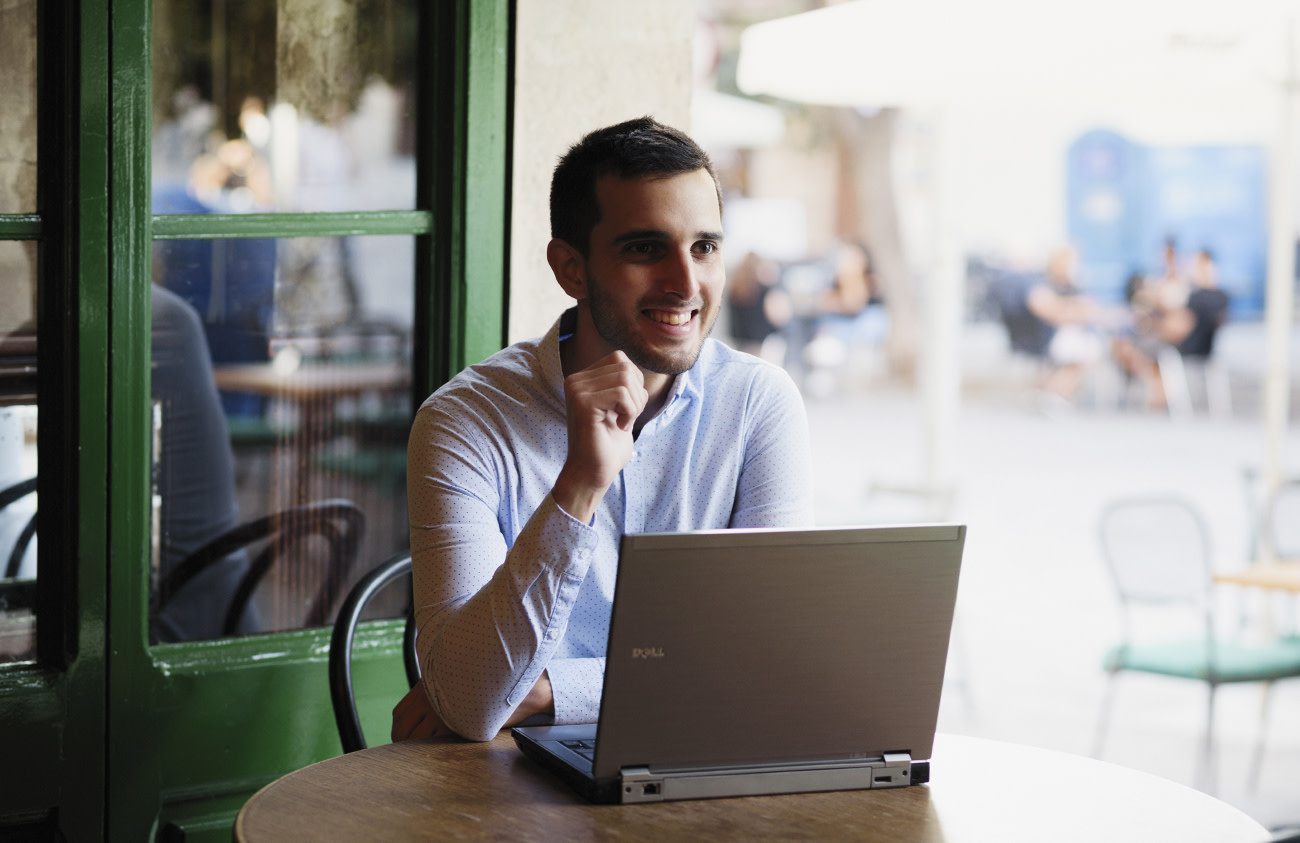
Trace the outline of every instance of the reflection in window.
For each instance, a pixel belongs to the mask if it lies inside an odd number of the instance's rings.
[[[36,575],[35,494],[31,487],[37,473],[36,340],[37,245],[36,241],[0,241],[0,662],[32,660],[35,656],[34,582]],[[0,214],[33,214],[37,208],[37,79],[36,0],[12,0],[0,4],[0,135]]]
[[[34,213],[36,209],[37,113],[37,99],[36,0],[11,0],[0,4],[0,78],[5,81],[0,86],[0,214]],[[0,267],[0,280],[5,277]]]
[[[403,236],[267,240],[161,241],[154,243],[152,395],[158,416],[157,535],[151,628],[154,641],[190,640],[318,625],[331,621],[348,587],[382,559],[406,547],[405,449],[410,420],[410,354],[415,238]],[[242,530],[242,539],[204,554],[205,545]],[[258,565],[267,544],[272,548],[264,571]]]
[[[155,213],[400,210],[414,208],[414,76],[418,10],[416,0],[257,0],[235,3],[216,0],[155,0],[153,7],[153,186]]]

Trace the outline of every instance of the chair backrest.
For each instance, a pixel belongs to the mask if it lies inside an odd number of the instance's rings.
[[[341,743],[345,753],[363,749],[367,746],[356,707],[351,660],[354,640],[362,614],[373,598],[394,582],[410,578],[412,567],[410,551],[404,551],[389,558],[366,575],[352,588],[339,611],[333,627],[329,655],[329,680],[331,699]],[[409,686],[413,687],[421,678],[415,652],[415,629],[413,611],[408,607],[403,642],[404,666]]]
[[[4,578],[8,579],[16,577],[20,569],[23,557],[36,531],[36,516],[34,513],[30,518],[17,538],[4,567]],[[12,485],[0,491],[0,511],[27,495],[35,493],[37,486],[37,478],[33,477]]]
[[[254,557],[231,599],[223,626],[223,635],[234,635],[255,591],[277,558],[285,555],[291,546],[300,545],[317,537],[325,539],[326,551],[321,568],[324,574],[315,599],[310,603],[306,626],[322,626],[329,622],[329,612],[342,592],[365,530],[365,514],[349,500],[333,499],[298,506],[239,525],[204,545],[165,574],[157,589],[157,611],[161,611],[174,596],[202,571],[239,550],[263,542],[262,550]]]
[[[1270,552],[1274,558],[1300,559],[1300,479],[1292,478],[1282,482],[1270,497],[1266,505],[1262,528],[1262,539],[1266,550]]]
[[[1208,598],[1212,575],[1209,531],[1197,508],[1187,500],[1174,496],[1148,496],[1115,500],[1104,508],[1099,519],[1099,538],[1103,554],[1122,604],[1185,605],[1209,609]]]

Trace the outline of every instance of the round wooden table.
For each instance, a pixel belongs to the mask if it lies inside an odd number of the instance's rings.
[[[1264,827],[1237,809],[1196,790],[1151,775],[1080,756],[981,739],[944,735],[936,737],[931,784],[897,789],[736,798],[624,806],[589,805],[538,766],[521,755],[506,731],[489,743],[432,740],[380,746],[321,762],[280,778],[254,795],[240,812],[233,832],[238,842],[480,839],[657,841],[691,839],[728,840],[814,840],[986,842],[1042,841],[1226,843],[1260,843],[1270,837]]]

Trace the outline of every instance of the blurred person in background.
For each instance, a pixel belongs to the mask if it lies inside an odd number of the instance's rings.
[[[864,245],[850,242],[839,245],[835,251],[835,269],[830,288],[825,292],[820,302],[820,333],[833,335],[849,346],[884,342],[890,323],[874,276],[871,256]]]
[[[761,357],[764,342],[788,323],[791,315],[791,309],[788,297],[779,286],[780,266],[774,261],[750,250],[741,260],[731,274],[727,288],[727,303],[730,334],[738,349]]]
[[[1159,366],[1159,357],[1162,347],[1173,347],[1185,358],[1205,359],[1210,356],[1218,329],[1226,319],[1229,297],[1218,285],[1217,270],[1212,251],[1202,248],[1195,256],[1186,281],[1168,275],[1157,280],[1131,279],[1127,291],[1133,326],[1131,335],[1117,337],[1112,344],[1113,357],[1123,370],[1143,382],[1148,410],[1163,410],[1166,406],[1166,398]]]
[[[1073,403],[1088,369],[1100,359],[1104,351],[1104,344],[1094,327],[1103,315],[1101,309],[1093,299],[1082,292],[1076,284],[1077,254],[1073,247],[1063,246],[1050,256],[1043,278],[1030,287],[1026,295],[1026,307],[1030,314],[1041,323],[1048,336],[1045,354],[1048,371],[1041,384],[1045,406],[1061,406]]]

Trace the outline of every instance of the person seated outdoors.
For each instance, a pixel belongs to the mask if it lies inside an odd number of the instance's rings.
[[[868,250],[859,243],[841,243],[835,250],[835,269],[830,285],[819,301],[819,336],[835,337],[846,346],[875,345],[884,341],[889,330],[889,319],[873,273],[872,262]]]
[[[1101,357],[1103,350],[1102,342],[1091,326],[1102,317],[1101,310],[1095,301],[1080,290],[1075,283],[1077,252],[1069,246],[1058,249],[1050,258],[1043,279],[1029,288],[1025,302],[1029,314],[1041,324],[1045,345],[1045,356],[1049,369],[1041,385],[1045,394],[1058,401],[1073,401],[1088,369]]]
[[[553,173],[550,203],[552,237],[545,254],[559,286],[576,301],[542,338],[518,343],[463,371],[426,400],[413,423],[408,451],[408,487],[418,652],[423,678],[393,709],[393,740],[453,734],[488,741],[503,727],[523,722],[582,723],[597,720],[620,537],[627,532],[813,525],[809,432],[799,392],[784,370],[708,338],[723,301],[721,194],[709,156],[684,134],[646,117],[591,132],[565,154]]]
[[[1161,348],[1171,347],[1184,357],[1205,359],[1210,356],[1217,331],[1226,319],[1229,297],[1218,285],[1216,269],[1212,253],[1206,248],[1196,254],[1185,290],[1180,294],[1177,283],[1168,276],[1158,281],[1132,282],[1127,292],[1134,326],[1132,336],[1117,337],[1112,344],[1112,356],[1123,370],[1139,379],[1144,387],[1148,410],[1164,410],[1167,404],[1159,363]]]
[[[780,277],[780,266],[774,261],[750,250],[738,263],[727,286],[727,300],[730,335],[740,350],[762,357],[763,344],[772,335],[779,331],[790,319],[791,311],[788,298],[778,284]]]
[[[238,516],[233,452],[215,381],[211,357],[198,312],[178,295],[155,283],[151,289],[151,396],[161,411],[159,465],[157,478],[160,501],[159,547],[161,580],[199,548],[235,527]],[[226,613],[250,565],[246,553],[239,549],[208,567],[174,594],[157,595],[164,608],[150,616],[151,643],[210,639],[221,637]],[[257,632],[260,626],[256,605],[250,603],[234,631],[239,635]]]

